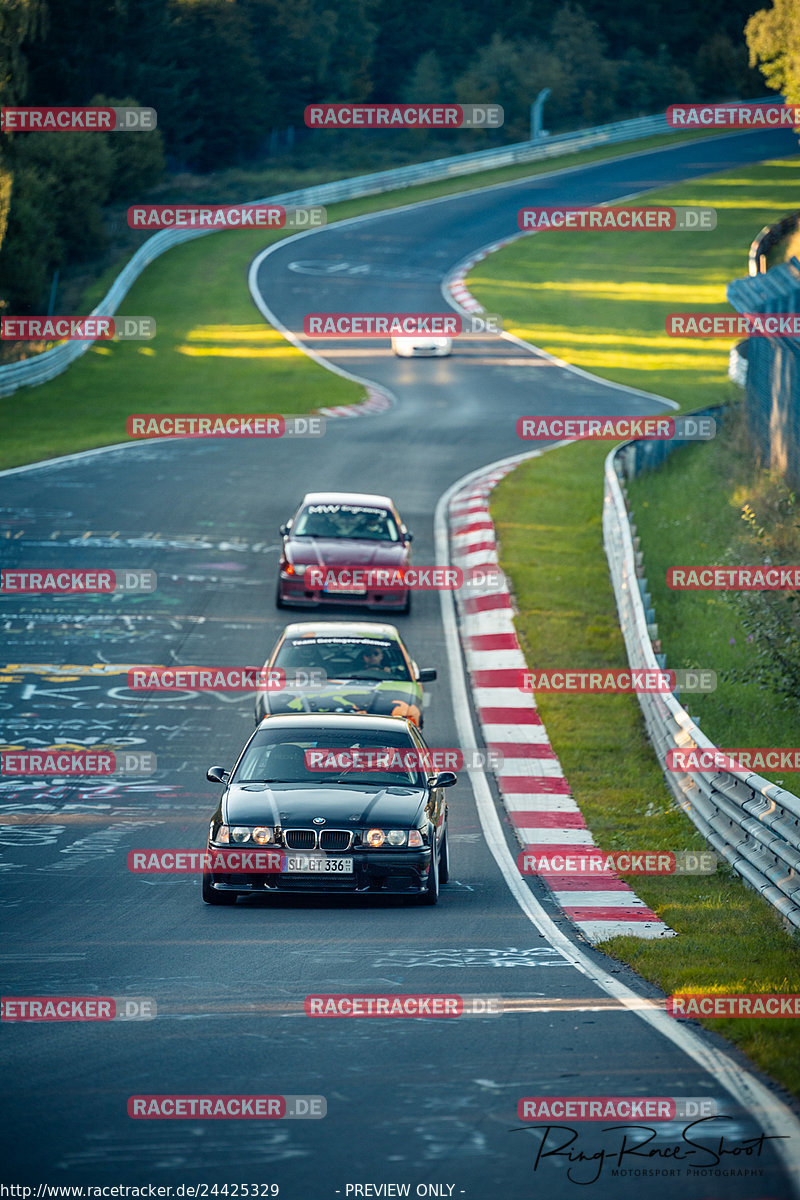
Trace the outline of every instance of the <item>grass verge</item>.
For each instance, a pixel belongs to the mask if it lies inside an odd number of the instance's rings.
[[[516,242],[479,264],[467,283],[488,310],[500,312],[511,331],[600,376],[675,399],[686,410],[729,399],[733,390],[726,377],[728,344],[666,339],[663,320],[669,311],[724,308],[724,283],[744,271],[745,251],[753,232],[783,211],[799,165],[780,161],[647,195],[648,203],[709,204],[719,209],[718,230],[704,235],[630,233],[621,245],[609,234],[542,234]],[[602,543],[603,463],[609,444],[576,443],[517,468],[495,490],[491,507],[501,545],[501,564],[510,577],[518,609],[517,627],[529,664],[538,668],[627,665]],[[659,942],[620,937],[605,942],[602,949],[628,963],[667,993],[683,990],[731,993],[800,991],[800,940],[786,931],[776,913],[723,864],[713,877],[630,878],[638,894],[681,936]],[[542,695],[536,699],[552,743],[598,844],[605,849],[695,849],[703,844],[693,825],[674,805],[649,742],[635,697]],[[710,452],[697,446],[671,459],[666,471],[637,480],[635,504],[650,580],[670,561],[715,561],[712,538],[718,495],[712,493],[707,462],[688,475],[681,462]],[[800,1094],[800,1026],[790,1019],[716,1019],[703,1022],[735,1043],[759,1066],[796,1094]],[[655,595],[656,613],[669,662],[712,664],[725,630],[710,641],[713,617],[696,630],[681,593],[669,613]],[[758,738],[788,733],[777,723],[754,732],[752,696],[724,685],[704,701],[704,731],[718,740],[716,721],[728,714],[749,732],[744,744],[771,744]],[[662,481],[671,472],[672,484],[662,493]],[[725,453],[723,438],[711,453]]]
[[[125,440],[125,420],[139,412],[306,413],[321,407],[358,402],[364,389],[318,366],[263,321],[247,290],[247,269],[256,253],[285,234],[230,231],[179,246],[155,261],[134,285],[120,308],[121,315],[148,315],[156,318],[157,335],[152,343],[129,342],[99,343],[58,378],[37,387],[22,389],[0,401],[0,422],[5,430],[0,451],[0,469]],[[500,169],[331,206],[328,211],[329,222],[445,195],[686,140],[686,135],[676,134],[591,150],[545,162]],[[123,263],[116,262],[91,284],[75,312],[88,312],[103,296]],[[265,193],[267,180],[253,176],[251,197]]]
[[[667,314],[680,311],[729,311],[724,288],[733,278],[747,274],[747,250],[756,231],[785,213],[798,186],[800,158],[761,163],[737,174],[716,175],[645,194],[647,204],[705,205],[717,208],[718,228],[709,232],[543,233],[520,239],[482,262],[471,272],[467,283],[489,311],[503,314],[505,329],[592,373],[616,382],[669,397],[688,410],[723,401],[731,394],[726,372],[730,340],[669,337],[664,330]]]
[[[668,663],[712,666],[722,681],[716,691],[691,698],[691,710],[706,734],[720,746],[788,747],[797,744],[800,699],[739,678],[756,662],[758,637],[744,629],[738,598],[724,592],[678,592],[666,587],[666,568],[680,562],[725,563],[729,561],[764,562],[764,548],[749,537],[742,513],[747,505],[770,530],[769,554],[773,562],[800,562],[800,533],[794,513],[784,503],[787,490],[776,475],[758,468],[745,434],[743,406],[739,403],[731,410],[713,443],[692,445],[673,454],[656,474],[642,474],[627,486],[645,556],[649,590],[653,597],[661,642],[672,650]],[[800,785],[796,774],[764,771],[759,773],[795,793]],[[750,605],[761,606],[762,596],[749,596]]]

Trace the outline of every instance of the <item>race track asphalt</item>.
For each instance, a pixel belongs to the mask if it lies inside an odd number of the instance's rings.
[[[453,875],[436,908],[332,897],[250,900],[231,909],[205,907],[194,875],[135,876],[126,867],[130,848],[201,848],[218,789],[204,780],[209,763],[230,764],[252,729],[252,700],[239,694],[137,694],[126,689],[125,664],[260,666],[285,621],[303,616],[274,608],[278,529],[306,490],[349,489],[392,494],[414,535],[415,563],[434,562],[433,515],[439,496],[467,471],[525,449],[514,434],[516,417],[533,413],[656,413],[658,401],[589,379],[502,339],[459,344],[447,360],[397,360],[383,343],[309,343],[333,363],[390,389],[397,401],[383,416],[329,420],[324,438],[269,442],[172,440],[120,448],[0,475],[1,566],[155,569],[159,588],[144,597],[1,598],[3,746],[124,744],[157,754],[157,775],[131,783],[0,783],[3,894],[2,995],[149,996],[159,1005],[153,1022],[1,1024],[6,1064],[4,1178],[22,1184],[278,1184],[283,1200],[334,1200],[368,1184],[409,1184],[412,1194],[482,1199],[574,1196],[599,1171],[598,1196],[639,1197],[644,1169],[652,1196],[784,1200],[791,1187],[770,1143],[746,1155],[742,1140],[759,1136],[759,1124],[709,1073],[632,1013],[618,1007],[535,928],[514,899],[483,839],[467,775],[450,794]],[[742,134],[618,159],[379,215],[278,244],[253,273],[260,302],[288,329],[300,329],[305,312],[442,312],[441,278],[471,251],[514,232],[521,204],[599,202],[797,150],[791,134]],[[627,1157],[614,1177],[622,1134],[577,1124],[572,1153],[606,1151],[606,1159],[570,1163],[566,1151],[535,1161],[542,1134],[519,1128],[517,1099],[542,1095],[710,1097],[726,1115],[722,1168],[763,1174],[690,1175],[708,1156],[672,1151],[687,1121],[660,1123],[651,1141],[657,1160]],[[465,994],[504,997],[515,1012],[456,1020],[313,1020],[303,1014],[303,997],[320,992]],[[325,1119],[274,1121],[141,1121],[127,1117],[127,1098],[143,1094],[232,1094],[325,1095]],[[438,595],[421,592],[398,625],[419,665],[438,667],[424,721],[431,745],[457,745]],[[585,945],[585,954],[647,998],[660,993]],[[571,928],[531,880],[528,885],[568,937]],[[68,668],[107,663],[108,677]],[[548,1150],[570,1139],[564,1132],[549,1134]]]

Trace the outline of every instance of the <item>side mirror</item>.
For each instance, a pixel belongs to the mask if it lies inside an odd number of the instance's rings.
[[[289,525],[286,523],[284,523],[279,526],[279,533],[283,536],[287,536],[289,531]]]
[[[445,771],[440,773],[431,781],[429,785],[432,789],[437,788],[443,788],[450,787],[456,784],[458,780],[457,775],[451,771]]]
[[[206,777],[209,782],[219,783],[221,784],[227,782],[229,775],[228,771],[224,767],[216,765],[211,767],[207,770]]]
[[[410,531],[406,530],[403,533],[403,538],[405,542],[409,543],[413,542],[413,535]]]
[[[433,668],[423,668],[421,669],[417,668],[417,680],[420,682],[432,682],[436,680],[437,676],[437,670]]]

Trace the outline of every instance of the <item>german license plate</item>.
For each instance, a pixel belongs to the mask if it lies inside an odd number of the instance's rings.
[[[362,596],[366,594],[366,586],[341,585],[333,583],[323,587],[323,593],[328,594]]]
[[[308,855],[289,855],[286,860],[286,872],[291,873],[322,873],[353,874],[353,857],[331,858]]]

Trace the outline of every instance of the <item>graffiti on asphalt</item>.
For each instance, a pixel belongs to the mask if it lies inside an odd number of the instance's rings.
[[[126,536],[120,536],[118,531],[89,530],[78,534],[71,531],[56,530],[45,540],[30,540],[25,537],[26,529],[13,530],[0,530],[0,550],[4,541],[21,542],[25,545],[55,547],[64,545],[81,548],[165,550],[201,550],[206,551],[265,554],[274,552],[279,547],[276,542],[256,541],[252,542],[236,537],[220,540],[213,540],[202,534],[175,534],[169,535],[158,532]]]

